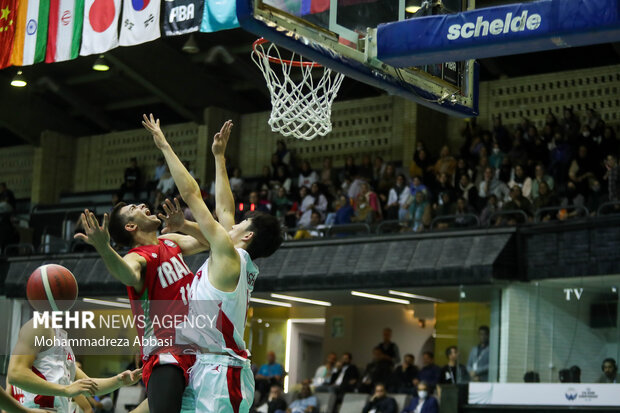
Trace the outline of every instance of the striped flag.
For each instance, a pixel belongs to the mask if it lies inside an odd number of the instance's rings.
[[[18,4],[17,0],[0,0],[0,69],[9,66],[17,21],[17,14]]]
[[[48,0],[30,0],[26,1],[23,0],[19,2],[17,27],[16,30],[11,63],[16,66],[25,66],[44,61],[46,52],[48,29],[49,8],[50,4]]]
[[[103,53],[118,46],[118,23],[120,14],[121,0],[86,0],[84,12],[84,22],[82,40],[82,45],[80,54],[84,56]],[[134,2],[140,0],[130,0]]]
[[[131,46],[154,40],[160,37],[160,12],[161,0],[134,0],[130,1],[126,0],[123,5],[123,13],[121,21],[120,42],[120,46]]]
[[[204,4],[205,0],[165,0],[164,7],[163,28],[166,36],[178,35],[198,31],[202,21]]]
[[[45,61],[48,63],[64,61],[77,58],[80,48],[80,41],[83,19],[84,0],[49,0],[49,16],[48,39]]]

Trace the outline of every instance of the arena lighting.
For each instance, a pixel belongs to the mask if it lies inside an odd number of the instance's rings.
[[[108,64],[104,57],[104,55],[100,55],[95,61],[92,67],[94,71],[108,71],[110,68]]]
[[[127,303],[123,303],[111,301],[102,300],[89,298],[83,298],[83,302],[89,303],[106,306],[123,308],[127,308],[127,309],[131,308],[129,304]]]
[[[21,70],[16,73],[10,84],[14,87],[25,87],[27,84],[27,82]]]
[[[404,292],[392,290],[389,290],[389,294],[405,297],[410,298],[429,301],[441,303],[446,302],[445,300],[440,299],[432,297],[420,295]]]
[[[414,14],[421,9],[421,1],[419,0],[407,0],[405,10],[407,13]]]
[[[274,293],[271,293],[271,297],[276,298],[293,301],[311,304],[323,306],[332,306],[332,303],[324,301],[316,300],[305,298],[286,295]]]
[[[264,299],[251,297],[249,301],[263,304],[267,304],[277,306],[288,307],[292,307],[292,304],[290,303],[283,302],[279,301]]]
[[[402,304],[412,304],[407,300],[394,298],[392,297],[373,294],[366,293],[357,291],[351,291],[351,295],[378,300],[392,302]]]

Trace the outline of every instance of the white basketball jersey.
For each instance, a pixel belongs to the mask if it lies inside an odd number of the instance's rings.
[[[68,344],[64,346],[53,346],[46,350],[38,353],[31,370],[40,377],[49,382],[64,385],[70,385],[75,379],[76,370],[74,353]],[[26,407],[33,408],[54,408],[59,413],[73,413],[70,409],[69,405],[70,399],[66,397],[37,395],[12,386],[11,393],[13,397]],[[61,329],[54,329],[55,341],[62,343],[68,343],[66,331]]]
[[[249,352],[246,348],[243,338],[251,294],[259,271],[245,250],[237,248],[240,259],[240,275],[236,289],[232,292],[223,292],[214,287],[210,282],[208,276],[208,270],[209,258],[197,272],[190,289],[190,296],[188,320],[178,331],[177,338],[182,343],[186,342],[193,343],[206,350],[213,353],[227,353],[235,357],[245,359],[249,358]]]

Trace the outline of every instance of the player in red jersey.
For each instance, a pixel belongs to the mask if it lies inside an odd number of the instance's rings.
[[[167,215],[153,216],[144,204],[139,205],[120,203],[115,206],[109,217],[106,213],[101,226],[92,212],[86,210],[81,217],[85,232],[75,236],[94,246],[112,275],[126,285],[134,316],[144,315],[145,324],[138,323],[138,334],[142,342],[143,368],[143,379],[147,387],[150,412],[180,412],[183,395],[189,377],[188,370],[196,360],[194,354],[185,354],[181,347],[168,344],[174,343],[175,327],[171,322],[161,323],[164,315],[187,315],[187,293],[194,277],[182,257],[207,250],[208,243],[196,224],[185,220],[177,200],[175,205],[167,199],[164,208]],[[133,248],[123,258],[110,246],[110,236],[119,245]],[[156,236],[162,220],[166,223],[165,235]],[[172,233],[180,230],[188,235]],[[154,322],[157,317],[160,322]]]

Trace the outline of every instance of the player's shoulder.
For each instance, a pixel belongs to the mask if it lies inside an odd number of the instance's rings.
[[[19,335],[21,339],[27,339],[31,338],[35,336],[40,336],[46,338],[53,338],[55,334],[54,335],[54,331],[50,326],[46,327],[44,322],[36,322],[34,317],[27,321],[20,329]]]
[[[159,242],[165,246],[171,248],[180,248],[180,247],[179,243],[184,236],[184,235],[173,233],[168,233],[170,234],[160,235],[158,238]]]

